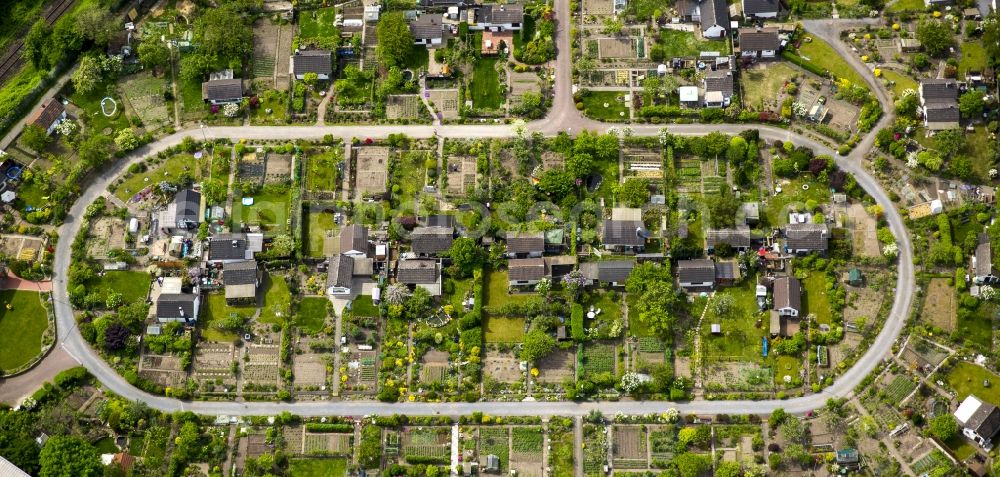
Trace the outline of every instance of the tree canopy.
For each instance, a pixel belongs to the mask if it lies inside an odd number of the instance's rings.
[[[918,25],[916,33],[917,38],[926,51],[932,56],[939,57],[945,55],[954,44],[954,35],[949,26],[941,21],[933,20],[923,20]]]
[[[95,477],[103,475],[103,467],[96,449],[92,445],[81,438],[74,436],[58,435],[50,438],[40,452],[40,466],[39,477]]]
[[[385,67],[402,66],[405,62],[413,47],[413,38],[402,11],[394,11],[381,15],[377,27],[378,44],[376,48],[376,53],[379,59]]]

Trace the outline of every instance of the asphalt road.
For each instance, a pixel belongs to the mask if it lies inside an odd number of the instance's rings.
[[[891,312],[882,330],[863,356],[832,385],[819,393],[788,400],[751,401],[698,401],[679,403],[660,401],[574,402],[385,403],[368,401],[278,402],[188,402],[148,394],[130,385],[91,348],[78,332],[66,288],[66,271],[70,264],[71,244],[81,225],[80,218],[88,205],[105,191],[112,180],[130,165],[180,142],[184,137],[265,140],[319,139],[328,134],[344,138],[380,138],[392,133],[403,133],[413,137],[441,136],[459,138],[508,137],[515,135],[514,126],[484,124],[455,126],[410,125],[370,126],[210,127],[179,132],[137,150],[110,166],[88,184],[72,207],[60,231],[54,259],[55,278],[54,297],[59,339],[62,345],[111,391],[130,399],[140,400],[161,411],[170,412],[182,410],[209,415],[268,415],[286,411],[305,416],[386,414],[393,413],[461,415],[483,410],[494,415],[583,415],[594,409],[610,414],[621,412],[630,414],[657,413],[673,407],[684,413],[767,414],[779,407],[793,413],[804,413],[822,406],[828,398],[850,396],[853,390],[887,355],[902,329],[908,316],[915,286],[911,244],[903,220],[881,186],[862,166],[860,159],[872,144],[872,133],[848,157],[839,157],[826,145],[784,129],[762,125],[699,124],[669,125],[663,127],[673,134],[698,135],[713,131],[734,134],[746,129],[758,129],[762,138],[771,141],[779,139],[810,147],[818,153],[834,156],[839,167],[852,174],[860,185],[883,207],[889,225],[899,244],[898,277]],[[558,15],[557,42],[560,54],[557,63],[555,88],[558,94],[547,119],[526,124],[528,131],[550,134],[561,131],[577,132],[581,129],[608,130],[609,126],[580,116],[573,103],[569,89],[572,82],[568,32],[568,0],[556,0]],[[835,34],[831,23],[806,24],[822,37]],[[644,125],[631,125],[635,135],[655,135],[663,128]],[[886,92],[870,77],[870,83],[884,105],[891,105]],[[871,76],[855,59],[853,66]],[[891,114],[887,114],[881,124],[891,122]]]

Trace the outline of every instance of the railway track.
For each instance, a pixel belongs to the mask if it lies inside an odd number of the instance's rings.
[[[20,31],[17,39],[9,45],[6,51],[0,58],[0,85],[18,72],[25,61],[22,54],[24,43],[24,38],[31,27],[25,27]],[[57,0],[57,3],[48,7],[42,17],[47,24],[51,25],[70,9],[76,0]]]

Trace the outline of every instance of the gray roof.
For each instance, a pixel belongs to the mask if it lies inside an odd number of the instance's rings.
[[[310,72],[319,74],[328,75],[332,74],[332,59],[331,52],[327,50],[305,50],[293,55],[293,75],[303,75]]]
[[[752,239],[750,228],[746,227],[740,227],[732,229],[711,229],[706,232],[706,243],[708,248],[715,248],[717,245],[725,243],[735,248],[750,248]]]
[[[981,404],[975,412],[966,422],[962,424],[965,428],[975,430],[977,434],[987,439],[992,438],[1000,429],[1000,411],[995,405],[981,400]]]
[[[436,260],[406,260],[399,262],[397,272],[397,281],[406,284],[425,284],[436,283],[438,278],[438,269]]]
[[[925,114],[926,120],[930,123],[949,123],[958,122],[960,119],[960,111],[956,103],[948,105],[944,105],[939,103],[928,105]]]
[[[739,269],[736,263],[732,260],[728,261],[717,262],[715,265],[715,276],[717,280],[723,279],[728,280],[733,280],[737,278]]]
[[[760,13],[781,12],[781,0],[743,0],[742,2],[744,15],[752,15]]]
[[[367,254],[369,249],[368,238],[368,229],[362,225],[358,224],[353,224],[345,227],[340,234],[340,250],[342,254],[351,251],[359,251]]]
[[[197,320],[195,302],[199,295],[189,293],[181,293],[177,294],[160,294],[157,300],[156,314],[157,318],[168,319],[184,318],[190,320]]]
[[[739,28],[739,44],[741,51],[755,51],[772,50],[777,51],[780,47],[780,40],[777,28],[754,29],[756,28]]]
[[[223,269],[223,281],[227,287],[233,285],[239,285],[256,284],[258,275],[257,261],[253,260],[241,260],[243,261],[232,262],[224,264]]]
[[[452,227],[430,226],[428,227],[419,227],[415,228],[411,235],[411,243],[413,252],[420,254],[437,254],[449,250],[454,239],[453,235],[454,233]]]
[[[487,4],[480,7],[478,13],[478,19],[480,23],[495,24],[511,24],[522,23],[524,18],[524,13],[523,6],[518,4],[496,5],[491,5]]]
[[[925,104],[938,103],[953,104],[957,104],[958,96],[958,85],[956,81],[952,79],[926,79],[921,81],[920,86],[921,97]]]
[[[730,96],[733,94],[734,86],[734,81],[732,73],[730,70],[721,70],[717,71],[711,71],[707,73],[704,80],[706,92],[718,91],[723,93],[725,95]]]
[[[444,38],[442,19],[441,15],[425,14],[410,22],[409,27],[412,36],[417,40],[424,40],[438,38]]]
[[[340,255],[335,255],[329,258],[329,264],[327,278],[327,287],[337,287],[350,288],[352,285],[352,280],[355,262],[351,257]]]
[[[540,280],[545,276],[545,262],[543,258],[529,258],[525,259],[510,259],[508,262],[508,280],[517,281],[531,280],[535,281]]]
[[[605,219],[603,225],[602,242],[607,245],[641,246],[645,244],[645,236],[646,230],[642,221],[632,220],[624,220],[618,221]]]
[[[520,253],[543,252],[545,248],[545,235],[541,232],[509,232],[506,237],[506,245],[508,253]]]
[[[636,262],[628,260],[608,260],[610,261],[588,262],[580,264],[580,272],[588,279],[603,282],[615,282],[622,283],[628,278]]]
[[[773,285],[773,309],[778,310],[785,308],[790,308],[801,311],[801,286],[798,279],[791,276],[781,277],[774,280]]]
[[[988,234],[983,233],[978,235],[979,243],[975,251],[975,275],[979,277],[989,276],[993,275],[992,252],[991,245]]]
[[[226,79],[224,80],[212,80],[202,83],[202,95],[204,100],[210,100],[221,101],[239,99],[243,97],[243,88],[241,79]]]
[[[696,259],[692,260],[679,260],[677,264],[679,282],[684,283],[706,283],[704,282],[714,283],[715,279],[715,265],[713,261],[708,259]]]
[[[177,224],[181,224],[185,222],[192,222],[196,224],[200,221],[200,210],[201,194],[191,189],[185,189],[180,191],[175,195],[174,202],[176,205],[176,220]],[[168,224],[172,226],[175,224]]]
[[[706,30],[714,26],[720,26],[728,31],[730,24],[730,19],[728,5],[726,0],[704,0],[700,3],[701,7],[700,23],[703,30]]]
[[[826,251],[828,247],[828,241],[830,234],[827,224],[803,223],[797,224],[790,224],[786,227],[787,247],[792,250]]]
[[[224,233],[210,237],[209,242],[209,252],[208,256],[209,260],[240,260],[246,258],[247,242],[245,234],[239,233]]]

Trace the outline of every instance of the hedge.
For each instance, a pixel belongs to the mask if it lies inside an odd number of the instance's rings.
[[[573,303],[571,311],[571,337],[578,342],[583,342],[586,338],[584,330],[584,322],[583,318],[584,314],[582,305],[578,303]]]
[[[429,464],[440,465],[450,465],[450,458],[446,457],[418,456],[419,455],[409,455],[404,459],[408,464],[415,465]]]
[[[305,426],[306,431],[316,433],[353,433],[354,429],[353,425],[345,423],[307,423]]]

